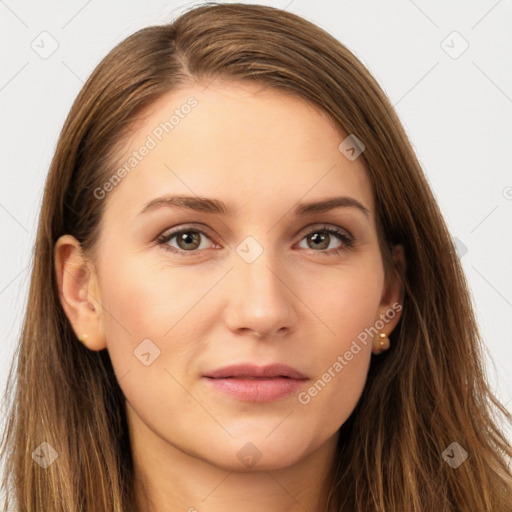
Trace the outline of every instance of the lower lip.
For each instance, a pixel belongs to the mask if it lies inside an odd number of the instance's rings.
[[[232,377],[228,378],[211,378],[205,377],[211,386],[220,391],[231,395],[244,401],[255,402],[268,402],[277,400],[293,394],[301,388],[307,379],[298,379],[281,377],[271,378],[236,378]]]

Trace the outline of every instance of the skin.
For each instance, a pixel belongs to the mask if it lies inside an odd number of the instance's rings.
[[[82,342],[91,350],[107,349],[126,400],[136,471],[136,493],[141,512],[148,507],[141,489],[148,487],[155,511],[287,511],[320,510],[324,502],[339,429],[352,412],[364,387],[373,347],[370,340],[307,405],[299,402],[295,394],[272,402],[255,403],[233,398],[208,387],[201,377],[207,371],[238,363],[266,364],[280,362],[293,366],[308,377],[302,389],[307,390],[349,349],[353,341],[402,298],[402,278],[396,273],[386,277],[377,238],[372,189],[361,157],[350,162],[337,148],[347,135],[336,129],[321,110],[301,98],[253,84],[216,82],[207,86],[197,84],[164,96],[151,107],[128,142],[124,162],[155,128],[192,95],[199,103],[109,194],[94,259],[83,258],[77,241],[67,234],[57,241],[55,262],[62,304],[77,335],[88,334]],[[179,194],[214,198],[231,204],[237,211],[235,216],[205,213],[165,205],[140,215],[144,205],[158,197]],[[368,216],[353,206],[297,217],[291,215],[296,203],[320,200],[336,196],[351,196],[369,211]],[[163,232],[179,226],[204,230],[191,254],[175,238],[166,243],[186,256],[167,251],[154,240]],[[328,233],[325,244],[313,240],[324,224],[341,228],[355,239],[351,249]],[[133,352],[148,337],[160,349],[160,355],[146,367]],[[250,235],[264,252],[249,264],[235,250]],[[236,455],[249,442],[262,457],[250,467]],[[381,330],[389,334],[400,319],[399,311]],[[403,251],[397,245],[392,257],[403,266]]]

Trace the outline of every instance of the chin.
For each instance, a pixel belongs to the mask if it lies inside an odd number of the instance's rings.
[[[302,442],[285,442],[283,439],[276,436],[275,440],[267,439],[249,441],[250,437],[246,436],[244,441],[232,440],[229,445],[216,453],[208,452],[207,456],[211,463],[228,471],[233,471],[241,473],[249,473],[282,469],[291,466],[299,461],[306,456],[305,449],[309,444],[307,439]]]

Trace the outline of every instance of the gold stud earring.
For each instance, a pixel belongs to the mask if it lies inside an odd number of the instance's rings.
[[[373,337],[373,350],[376,355],[377,355],[390,348],[390,341],[388,335],[385,333],[379,333]]]
[[[79,341],[83,343],[88,339],[88,335],[86,333],[82,333],[84,334],[81,334],[78,338]]]

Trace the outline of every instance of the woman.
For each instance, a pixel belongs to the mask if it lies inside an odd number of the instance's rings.
[[[76,99],[61,134],[47,182],[40,219],[29,298],[16,369],[10,384],[15,389],[3,447],[6,469],[4,488],[11,491],[16,508],[25,511],[295,511],[511,511],[510,447],[495,418],[512,420],[490,391],[483,374],[480,340],[464,276],[448,231],[404,131],[387,98],[364,66],[340,43],[314,25],[285,11],[263,6],[208,4],[187,12],[171,24],[143,29],[121,43],[100,63]]]

